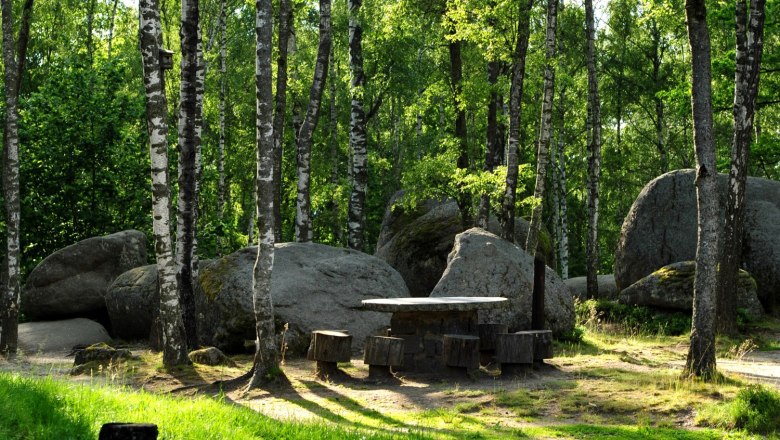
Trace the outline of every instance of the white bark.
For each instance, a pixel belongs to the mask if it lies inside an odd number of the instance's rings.
[[[366,115],[364,109],[365,77],[363,70],[362,37],[362,27],[360,11],[362,0],[348,0],[349,14],[349,52],[351,79],[350,85],[351,101],[350,134],[350,146],[352,153],[351,173],[352,188],[348,210],[348,247],[362,251],[364,246],[364,207],[368,181],[366,137]]]
[[[585,0],[587,44],[588,86],[588,133],[588,232],[586,249],[587,271],[586,278],[588,299],[598,297],[599,245],[598,240],[599,198],[601,148],[601,130],[600,101],[598,89],[598,81],[595,42],[594,14],[592,0]]]

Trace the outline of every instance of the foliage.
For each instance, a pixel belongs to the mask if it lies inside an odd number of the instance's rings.
[[[760,385],[749,385],[738,392],[735,398],[729,401],[712,405],[705,408],[698,414],[696,422],[700,425],[718,427],[728,429],[738,429],[757,434],[780,434],[780,393]]]
[[[622,329],[633,334],[681,335],[689,332],[691,327],[690,316],[680,312],[661,313],[650,308],[641,306],[631,306],[608,300],[599,299],[599,300],[590,299],[583,302],[576,301],[575,307],[576,322],[580,325],[598,328],[603,325],[617,325]]]

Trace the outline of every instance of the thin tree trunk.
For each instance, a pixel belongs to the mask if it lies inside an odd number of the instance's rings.
[[[600,101],[598,89],[598,83],[595,40],[594,14],[592,0],[585,0],[587,43],[588,87],[588,127],[589,131],[588,154],[588,233],[586,251],[587,266],[586,281],[588,298],[598,298],[598,282],[597,277],[599,266],[599,254],[598,231],[600,171],[601,149],[601,130]]]
[[[736,0],[736,64],[733,112],[734,128],[726,212],[718,291],[718,330],[731,335],[736,332],[736,297],[738,272],[741,262],[745,217],[745,191],[747,176],[747,167],[759,80],[759,72],[763,49],[763,32],[765,0],[750,0],[750,9],[749,13],[745,0]]]
[[[518,23],[518,37],[513,61],[514,65],[511,84],[509,106],[510,121],[509,126],[509,136],[507,146],[506,162],[507,166],[506,187],[502,203],[502,210],[500,219],[502,238],[514,243],[514,233],[516,194],[518,174],[518,152],[520,144],[523,87],[524,83],[526,58],[530,32],[530,13],[534,0],[529,0],[523,3],[519,16]]]
[[[653,87],[653,93],[652,93],[655,110],[655,118],[654,123],[656,135],[656,147],[660,156],[662,174],[668,172],[669,168],[667,148],[664,136],[664,104],[662,99],[659,94],[662,88],[661,71],[661,67],[665,49],[660,30],[658,28],[657,22],[653,19],[651,22],[651,36],[653,43],[653,50],[650,57],[653,67],[652,73]]]
[[[311,201],[310,197],[311,163],[311,151],[313,134],[318,122],[323,91],[327,77],[331,40],[331,0],[319,0],[320,17],[319,32],[319,43],[313,79],[307,111],[298,136],[298,150],[297,154],[298,168],[296,224],[296,242],[311,242],[312,236]]]
[[[342,225],[339,219],[340,206],[339,205],[339,195],[337,190],[340,175],[339,170],[338,126],[338,110],[336,104],[336,95],[337,91],[336,82],[336,67],[333,47],[331,47],[330,73],[328,78],[329,84],[329,149],[331,164],[330,184],[332,188],[330,205],[331,213],[331,223],[333,239],[334,243],[339,244],[342,242]]]
[[[558,150],[559,182],[559,228],[560,228],[558,257],[561,271],[561,275],[563,279],[568,279],[569,275],[569,255],[568,232],[568,210],[567,199],[565,149],[563,122],[561,122],[560,135],[558,142]],[[560,99],[563,104],[563,91],[561,91]]]
[[[225,167],[226,127],[226,94],[227,72],[227,0],[220,0],[219,29],[219,41],[220,47],[219,51],[220,69],[219,115],[218,163],[217,161],[218,175],[217,202],[217,212],[219,223],[224,221],[226,195],[227,190],[226,186]],[[223,233],[217,237],[217,255],[222,255],[224,244]]]
[[[147,124],[150,142],[152,189],[153,223],[160,295],[160,319],[163,341],[163,364],[169,366],[189,363],[184,330],[180,308],[176,266],[173,257],[170,230],[170,192],[168,180],[167,132],[168,128],[166,123],[167,109],[164,82],[164,72],[160,66],[161,34],[160,16],[157,0],[141,0],[139,7],[140,35],[140,44],[143,60]]]
[[[453,93],[453,103],[455,110],[455,119],[454,134],[459,144],[459,155],[457,161],[457,168],[466,170],[469,166],[468,144],[466,118],[466,114],[462,92],[462,57],[461,53],[462,43],[460,40],[453,40],[448,43],[449,51],[451,82]],[[472,226],[473,222],[471,215],[471,195],[460,189],[458,192],[457,202],[460,212],[462,226],[465,228]]]
[[[114,34],[116,12],[118,6],[119,0],[114,0],[112,5],[112,9],[111,11],[109,29],[108,28],[107,56],[109,60],[112,58],[113,32]]]
[[[3,282],[0,300],[0,353],[10,358],[16,355],[18,344],[18,332],[20,281],[20,192],[19,169],[18,102],[24,70],[32,10],[34,0],[28,0],[24,3],[17,47],[15,48],[13,29],[13,0],[1,0],[2,21],[5,103],[3,139],[3,161],[2,180],[6,219],[6,253],[1,276]]]
[[[281,242],[282,226],[281,202],[282,188],[282,168],[285,122],[287,98],[286,94],[287,88],[288,55],[290,51],[289,42],[292,25],[293,15],[291,0],[279,0],[279,20],[276,89],[274,114],[273,119],[274,135],[274,202],[273,206],[274,214],[274,237],[277,242]]]
[[[86,42],[87,56],[90,64],[92,64],[93,58],[93,31],[94,19],[96,4],[96,0],[89,0],[87,8],[87,15],[86,19],[87,21],[86,38]]]
[[[525,247],[526,251],[532,255],[536,255],[538,239],[542,223],[543,202],[545,195],[546,174],[549,160],[548,153],[551,131],[552,101],[554,89],[555,71],[554,63],[556,48],[555,44],[558,0],[548,0],[547,13],[546,50],[546,62],[544,78],[544,86],[540,130],[537,153],[537,164],[534,196],[538,202],[533,210]]]
[[[707,26],[705,0],[687,0],[685,5],[691,54],[692,80],[692,109],[694,125],[694,146],[696,155],[697,169],[695,182],[698,211],[698,236],[694,285],[693,311],[690,347],[685,368],[685,375],[699,377],[706,380],[714,378],[716,374],[715,339],[715,327],[718,249],[720,219],[718,203],[717,172],[715,165],[715,150],[712,129],[710,38]]]
[[[362,24],[360,8],[363,0],[348,0],[349,10],[349,52],[351,79],[350,85],[351,101],[350,134],[350,145],[352,153],[351,172],[352,189],[350,197],[348,213],[348,245],[351,249],[364,250],[364,209],[368,180],[366,133],[366,117],[364,109],[365,77],[363,70],[362,35]]]
[[[254,266],[252,282],[253,290],[253,304],[256,323],[256,350],[253,363],[253,374],[248,386],[250,389],[266,381],[269,374],[273,374],[279,367],[279,352],[276,344],[274,328],[274,313],[271,295],[271,279],[274,257],[273,201],[274,197],[273,171],[274,159],[272,78],[271,60],[272,44],[272,26],[273,22],[271,0],[256,0],[256,92],[257,96],[256,117],[256,164],[257,168],[255,185],[258,232],[257,258]]]
[[[488,62],[488,83],[490,87],[490,95],[488,104],[487,119],[486,142],[486,149],[484,170],[489,172],[493,171],[495,167],[499,162],[500,133],[497,118],[499,99],[498,92],[496,88],[500,71],[500,64],[498,60]],[[476,225],[486,230],[490,211],[490,199],[488,194],[481,194],[480,203],[476,221]]]

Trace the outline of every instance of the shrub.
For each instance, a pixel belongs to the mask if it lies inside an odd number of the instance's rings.
[[[703,409],[697,418],[699,424],[729,429],[742,429],[753,434],[768,434],[780,432],[780,393],[771,390],[759,385],[751,385],[738,392],[735,398],[729,402],[717,404]]]
[[[641,306],[631,306],[604,299],[596,300],[591,299],[583,302],[575,302],[575,314],[578,325],[591,326],[597,327],[603,324],[619,325],[627,331],[632,333],[678,335],[688,332],[691,326],[690,316],[681,312],[660,312],[650,308]]]

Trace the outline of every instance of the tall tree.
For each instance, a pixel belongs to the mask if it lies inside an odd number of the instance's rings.
[[[177,277],[177,270],[172,253],[172,247],[170,231],[170,190],[168,181],[167,128],[167,107],[164,82],[164,71],[161,64],[162,39],[159,6],[157,0],[140,0],[139,9],[140,39],[140,47],[143,59],[144,81],[146,97],[146,115],[150,146],[152,189],[153,227],[155,242],[160,302],[160,322],[163,341],[163,364],[169,366],[190,363],[187,354],[186,339],[180,305]]]
[[[518,173],[518,152],[520,145],[523,88],[525,76],[526,57],[530,33],[530,13],[534,0],[530,0],[522,3],[518,21],[517,41],[513,57],[513,65],[509,105],[509,128],[507,148],[507,163],[506,186],[502,204],[502,209],[500,219],[502,237],[510,242],[514,241],[515,210]]]
[[[696,196],[698,209],[696,267],[694,287],[693,312],[690,345],[685,368],[686,375],[710,379],[716,375],[715,338],[716,291],[718,272],[718,249],[720,219],[718,203],[717,172],[715,165],[715,150],[713,134],[710,39],[706,18],[705,0],[686,0],[685,6],[691,57],[692,85],[692,110],[694,126],[694,145],[696,157]]]
[[[13,0],[2,0],[2,22],[5,104],[5,112],[3,138],[3,164],[2,177],[6,219],[6,253],[2,271],[2,295],[0,299],[0,324],[0,353],[11,357],[16,355],[18,344],[18,328],[20,285],[20,188],[19,169],[18,100],[24,71],[32,10],[34,0],[26,0],[23,6],[22,19],[17,45],[14,41]]]
[[[485,171],[492,172],[496,165],[500,164],[501,159],[500,142],[500,131],[497,117],[499,102],[499,95],[497,89],[497,84],[500,72],[500,62],[497,60],[492,60],[487,63],[488,83],[490,87],[490,93],[487,112],[486,145],[485,162],[484,167]],[[476,224],[486,230],[488,221],[490,208],[490,200],[487,194],[481,195]]]
[[[349,54],[351,78],[350,86],[351,102],[350,131],[350,146],[352,154],[351,174],[352,186],[348,211],[348,244],[350,248],[363,251],[364,243],[364,226],[365,220],[364,209],[368,180],[366,137],[366,115],[364,109],[365,79],[363,68],[362,37],[363,32],[360,8],[363,0],[348,0],[349,10]]]
[[[599,208],[600,165],[601,157],[601,104],[599,98],[595,39],[594,13],[592,0],[585,0],[587,45],[588,87],[588,222],[588,233],[586,251],[587,269],[586,276],[587,298],[596,298],[598,294],[599,244],[598,228]]]
[[[537,163],[534,196],[538,202],[533,209],[525,249],[532,255],[536,254],[538,239],[542,223],[542,212],[545,193],[546,174],[548,166],[548,152],[551,135],[552,105],[555,79],[555,68],[554,63],[556,48],[555,44],[558,0],[548,0],[547,7],[547,19],[545,65],[542,108],[537,153]]]
[[[734,333],[736,329],[736,282],[741,261],[745,216],[745,191],[747,176],[747,165],[752,134],[756,100],[758,92],[760,67],[763,50],[763,36],[765,0],[749,0],[749,13],[746,0],[736,0],[736,62],[733,116],[734,124],[726,211],[718,290],[718,322],[719,330],[725,333]]]
[[[217,215],[220,222],[224,222],[225,207],[227,192],[225,169],[226,125],[226,94],[227,72],[227,0],[220,0],[219,27],[219,50],[220,72],[219,111],[219,130],[217,168],[218,172],[217,201]],[[223,251],[222,235],[217,240],[217,252],[219,256]]]
[[[199,100],[198,85],[199,77],[199,0],[181,0],[181,25],[180,29],[181,57],[180,105],[178,121],[178,185],[176,258],[177,272],[184,327],[189,348],[198,346],[197,337],[193,270],[195,254],[197,196],[197,180],[198,174],[197,157],[200,146],[200,135],[198,127],[201,120]]]
[[[286,108],[288,57],[293,16],[291,0],[279,0],[279,19],[278,40],[276,89],[274,115],[273,114],[274,140],[274,231],[275,241],[281,241],[282,220],[281,207],[282,179],[282,165]]]
[[[457,161],[457,168],[466,170],[469,166],[469,157],[466,118],[465,100],[462,91],[463,62],[462,53],[462,40],[454,39],[448,43],[449,52],[451,83],[455,116],[454,135],[458,142],[459,148],[459,153]],[[471,196],[465,191],[459,191],[457,202],[460,212],[462,227],[467,228],[472,225],[471,208]],[[455,34],[455,29],[452,29],[451,33]]]
[[[319,42],[314,73],[314,78],[312,83],[307,111],[298,135],[297,170],[298,175],[297,190],[297,200],[295,237],[297,242],[310,242],[312,238],[310,183],[311,179],[311,153],[313,134],[319,119],[320,108],[328,70],[330,48],[332,43],[331,30],[331,0],[319,0],[319,7],[320,18],[319,27]]]
[[[253,292],[253,305],[256,323],[256,350],[253,363],[253,374],[248,387],[253,388],[267,379],[267,375],[279,368],[279,355],[274,333],[274,313],[271,295],[271,277],[274,260],[274,215],[273,211],[274,189],[273,178],[274,154],[273,121],[272,76],[271,62],[273,23],[271,0],[256,0],[256,7],[256,148],[256,171],[255,188],[258,238],[257,257],[254,267],[252,280]]]

